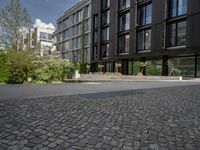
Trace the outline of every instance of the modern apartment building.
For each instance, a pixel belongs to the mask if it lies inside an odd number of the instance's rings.
[[[57,39],[57,48],[60,52],[61,51],[63,59],[67,59],[72,63],[76,63],[80,62],[85,63],[90,63],[90,54],[91,48],[90,50],[91,42],[90,44],[91,32],[91,0],[83,0],[79,2],[74,6],[65,12],[63,16],[57,20],[57,29],[56,33]]]
[[[141,72],[146,75],[179,75],[195,77],[200,77],[200,0],[92,0],[92,42],[91,46],[92,48],[91,61],[93,73],[99,71],[99,66],[103,67],[103,72],[113,72],[117,70],[124,74],[132,75],[136,75]]]
[[[36,50],[36,54],[41,56],[44,57],[42,56],[47,56],[52,55],[52,52],[53,54],[55,50],[56,52],[56,46],[54,44],[53,34],[55,31],[55,29],[54,28],[50,26],[42,27],[39,26],[34,29],[35,37],[35,45],[34,45]]]

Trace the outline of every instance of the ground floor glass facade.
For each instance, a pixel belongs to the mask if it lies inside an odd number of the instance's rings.
[[[168,58],[169,59],[164,59],[164,57],[160,58],[151,59],[143,58],[143,60],[120,60],[118,61],[99,63],[104,66],[103,72],[118,72],[127,75],[137,75],[141,73],[143,73],[143,75],[154,76],[160,76],[164,75],[173,76],[195,77],[200,77],[200,56],[193,56],[184,56],[174,57],[164,56]],[[98,63],[96,63],[97,65],[98,67]],[[98,70],[94,71],[97,72]]]

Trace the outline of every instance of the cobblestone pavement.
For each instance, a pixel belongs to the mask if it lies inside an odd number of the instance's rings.
[[[148,149],[157,150],[184,150],[182,149],[191,150],[200,149],[200,85],[163,88],[156,89],[138,90],[123,92],[106,93],[65,96],[38,98],[0,100],[0,149],[4,150],[11,149],[27,150],[32,149],[37,149],[44,150],[51,149],[60,150],[64,149],[68,150],[91,149],[103,149],[108,150],[121,149],[126,150],[139,149],[144,150]]]

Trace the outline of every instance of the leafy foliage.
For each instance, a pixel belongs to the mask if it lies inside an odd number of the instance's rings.
[[[8,81],[8,77],[10,73],[9,70],[8,64],[7,63],[7,59],[8,59],[6,54],[2,53],[0,53],[0,83],[3,82],[7,82]]]
[[[63,80],[67,78],[67,76],[72,76],[74,72],[74,67],[70,65],[67,61],[61,59],[49,58],[45,58],[43,61],[42,59],[38,65],[38,67],[35,72],[34,76],[36,80],[44,81],[50,83],[53,81],[65,81]]]
[[[88,67],[86,63],[77,63],[76,66],[77,71],[78,70],[80,74],[83,74],[88,73],[89,68],[88,70],[87,66]]]
[[[25,83],[23,82],[27,81],[28,77],[31,77],[34,71],[35,67],[35,66],[34,62],[36,58],[35,57],[31,51],[18,51],[10,50],[7,55],[8,55],[8,59],[7,62],[10,72],[9,76],[8,77],[8,81],[11,83]]]
[[[22,29],[30,27],[31,22],[31,18],[26,9],[22,7],[19,0],[10,0],[12,1],[5,6],[5,7],[0,10],[0,31],[1,35],[0,38],[0,42],[8,47],[12,47],[15,50],[20,50],[20,45],[21,47],[20,40],[22,33]]]

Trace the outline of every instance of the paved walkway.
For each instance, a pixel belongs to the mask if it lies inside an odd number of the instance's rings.
[[[190,86],[172,87],[152,89],[107,93],[75,95],[53,97],[13,99],[0,100],[0,149],[17,149],[22,150],[37,149],[44,150],[48,149],[59,150],[77,150],[82,149],[86,150],[95,149],[116,150],[121,149],[126,150],[139,149],[144,150],[148,149],[157,150],[191,150],[200,149],[200,85],[192,85]]]
[[[170,87],[176,86],[193,85],[200,84],[200,82],[188,81],[148,81],[150,82],[144,81],[146,82],[140,81],[136,82],[132,82],[128,81],[130,82],[94,82],[76,83],[56,84],[35,85],[0,85],[0,99],[20,98],[33,97],[37,97],[56,96],[67,95],[82,94],[93,93],[106,92],[123,91],[139,89],[149,89],[153,88]]]

